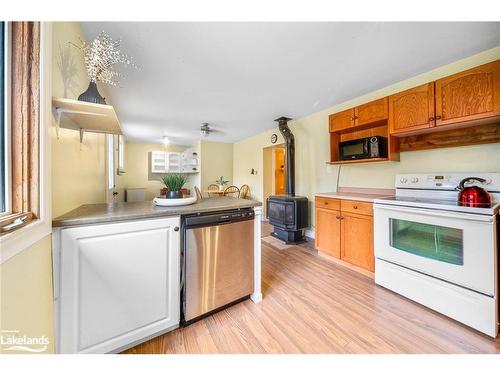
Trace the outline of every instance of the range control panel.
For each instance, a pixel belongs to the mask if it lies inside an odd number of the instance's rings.
[[[396,175],[395,186],[397,188],[417,189],[436,190],[454,190],[464,178],[471,177],[477,177],[486,180],[484,183],[477,181],[471,181],[465,184],[468,186],[473,185],[480,186],[490,191],[500,191],[500,173],[472,173],[443,173],[421,174],[402,174]]]

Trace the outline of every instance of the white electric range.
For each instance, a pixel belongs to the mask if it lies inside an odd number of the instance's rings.
[[[498,214],[500,207],[500,173],[435,173],[431,174],[405,174],[396,176],[396,196],[391,198],[375,199],[374,204],[375,283],[383,286],[491,336],[496,337],[498,333]],[[474,183],[489,191],[493,202],[489,207],[464,207],[457,203],[458,191],[454,189],[464,177],[480,177],[486,180],[484,184]]]

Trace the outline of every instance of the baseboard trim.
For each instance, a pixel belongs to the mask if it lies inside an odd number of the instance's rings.
[[[362,274],[372,279],[374,279],[374,273],[359,267],[351,264],[342,260],[329,255],[318,251],[318,255],[323,258],[334,263],[343,267],[348,268],[352,270]]]
[[[308,237],[312,239],[315,239],[315,230],[313,229],[306,229],[306,237]]]

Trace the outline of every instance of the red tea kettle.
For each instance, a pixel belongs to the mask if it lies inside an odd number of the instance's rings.
[[[469,181],[476,181],[481,183],[485,183],[487,181],[485,179],[477,177],[467,177],[460,181],[459,185],[456,190],[459,190],[458,199],[459,204],[463,206],[474,207],[489,207],[491,203],[491,197],[488,192],[484,189],[478,186],[469,186],[465,187],[465,183]]]

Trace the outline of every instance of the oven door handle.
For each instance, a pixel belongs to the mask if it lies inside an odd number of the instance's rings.
[[[374,203],[374,210],[377,211],[378,210],[398,212],[409,214],[418,214],[428,216],[447,218],[451,218],[460,220],[464,220],[482,222],[491,223],[495,222],[495,216],[463,213],[458,213],[451,211],[438,210],[428,209],[423,209],[412,207],[405,206],[403,207],[391,206],[378,203]]]

